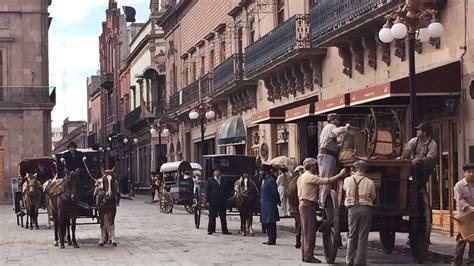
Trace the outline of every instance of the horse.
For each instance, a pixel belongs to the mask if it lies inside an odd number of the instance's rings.
[[[80,169],[76,169],[75,171],[71,171],[65,170],[65,178],[53,180],[51,184],[48,204],[54,221],[54,235],[55,237],[54,246],[58,246],[58,238],[59,240],[61,249],[65,249],[64,242],[66,231],[71,225],[72,237],[72,241],[68,240],[68,244],[73,244],[75,248],[79,248],[75,236],[76,222],[78,211],[77,201],[79,198],[78,190]]]
[[[99,242],[99,247],[103,247],[106,242],[110,240],[113,246],[117,246],[115,235],[115,218],[117,210],[117,207],[120,196],[119,184],[115,172],[114,168],[110,170],[102,170],[102,177],[96,181],[96,185],[95,187],[94,194],[96,205],[99,215],[101,234]]]
[[[40,207],[41,203],[42,193],[41,186],[40,182],[36,180],[36,174],[31,174],[27,173],[24,181],[22,185],[23,201],[27,216],[26,227],[24,228],[28,229],[28,223],[29,225],[29,229],[32,230],[34,223],[37,230],[39,229],[38,222],[38,211]]]
[[[247,236],[247,231],[253,237],[253,230],[252,226],[253,220],[253,213],[258,202],[258,189],[255,183],[248,175],[244,174],[234,183],[234,195],[233,199],[237,208],[239,212],[241,221],[241,225],[239,233],[243,236]]]

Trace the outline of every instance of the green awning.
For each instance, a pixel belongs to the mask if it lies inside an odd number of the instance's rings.
[[[221,126],[219,130],[218,141],[218,146],[241,145],[246,143],[246,132],[244,122],[241,116],[235,116],[226,120]]]

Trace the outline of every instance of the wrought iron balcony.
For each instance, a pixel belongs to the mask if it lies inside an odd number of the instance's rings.
[[[170,110],[172,111],[176,111],[182,106],[190,107],[192,104],[196,103],[199,99],[200,94],[199,89],[199,82],[201,78],[195,81],[194,81],[190,84],[181,90],[170,96]]]
[[[242,80],[244,70],[243,69],[243,63],[244,59],[242,54],[234,54],[225,60],[214,68],[213,77],[213,93],[217,94],[221,92],[226,89],[227,85],[233,82],[238,80]]]
[[[50,107],[54,107],[56,100],[56,95],[54,87],[49,87],[46,86],[42,87],[0,87],[0,107],[6,107],[22,105],[36,105]]]
[[[309,48],[309,15],[295,15],[279,25],[274,29],[258,40],[254,43],[248,46],[245,50],[245,72],[247,76],[253,76],[252,74],[260,69],[265,68],[267,64],[298,48]]]
[[[310,9],[310,37],[312,41],[322,37],[329,33],[342,28],[347,25],[347,29],[350,30],[354,28],[348,25],[353,22],[359,24],[368,22],[378,17],[382,17],[390,10],[405,2],[404,0],[340,0],[336,1],[332,0],[321,0]]]
[[[100,78],[100,84],[103,88],[107,89],[111,89],[113,87],[114,83],[114,78],[113,73],[103,73]]]
[[[133,110],[125,115],[125,126],[128,130],[129,129],[140,123],[141,119],[140,118],[141,110],[141,106],[139,106]]]

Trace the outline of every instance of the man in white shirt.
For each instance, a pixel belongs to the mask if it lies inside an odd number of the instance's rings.
[[[317,157],[319,173],[319,176],[323,178],[329,178],[336,175],[338,171],[337,166],[337,159],[338,154],[337,145],[337,137],[341,134],[347,132],[347,128],[351,126],[347,123],[345,127],[338,127],[340,123],[339,119],[339,115],[335,113],[330,113],[327,117],[328,123],[324,127],[321,132],[320,136],[319,149],[319,153]],[[327,196],[329,188],[328,185],[321,185],[320,188],[320,196],[319,198],[321,206],[324,206],[325,200]]]
[[[345,192],[345,204],[348,209],[348,242],[346,260],[347,265],[365,265],[367,260],[367,250],[368,236],[370,231],[372,216],[372,211],[371,207],[376,197],[375,185],[373,181],[366,176],[368,166],[366,161],[361,160],[354,163],[355,173],[349,177],[345,179],[343,187]]]

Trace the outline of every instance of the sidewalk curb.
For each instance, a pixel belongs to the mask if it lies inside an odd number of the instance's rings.
[[[435,261],[443,263],[450,263],[451,261],[452,255],[446,254],[439,252],[431,250],[430,249],[428,256],[432,261]],[[382,247],[380,241],[374,240],[369,240],[368,243],[368,248],[374,250],[382,250]],[[407,254],[411,254],[410,253],[409,247],[402,245],[395,245],[394,250],[395,251],[399,253]],[[282,231],[294,233],[295,231],[294,227],[283,225],[278,225],[277,223],[277,228]]]

